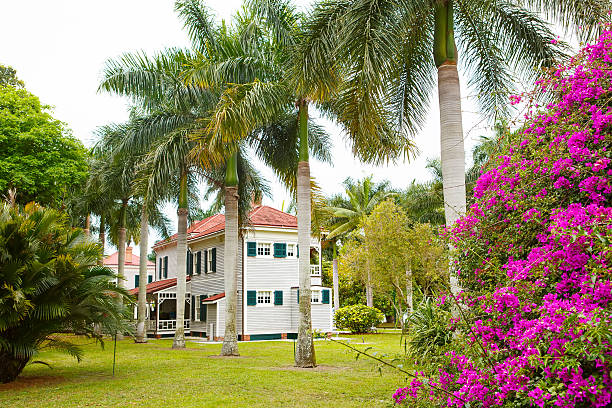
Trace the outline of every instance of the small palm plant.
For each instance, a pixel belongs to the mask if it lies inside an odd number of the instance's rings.
[[[1,203],[0,208],[0,362],[0,382],[6,383],[14,381],[28,363],[43,349],[55,349],[64,351],[80,360],[83,352],[62,333],[70,333],[96,339],[102,342],[103,333],[124,332],[128,330],[124,304],[130,303],[126,292],[113,283],[115,276],[111,270],[97,265],[101,252],[101,246],[86,236],[83,230],[71,228],[66,215],[55,210],[47,209],[31,203],[22,208],[10,203]]]

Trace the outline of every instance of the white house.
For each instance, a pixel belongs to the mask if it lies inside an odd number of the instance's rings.
[[[139,287],[139,272],[140,258],[136,255],[133,254],[133,248],[127,246],[125,254],[124,280],[124,286],[129,289]],[[118,272],[118,252],[116,252],[104,258],[103,264],[116,272]],[[155,265],[153,262],[146,260],[147,264],[147,283],[150,283],[154,281],[155,271]]]
[[[250,212],[250,225],[243,230],[239,241],[237,327],[239,340],[254,340],[290,338],[296,338],[299,317],[298,292],[299,279],[298,268],[298,258],[306,253],[297,246],[297,217],[267,206],[257,206]],[[225,304],[223,259],[224,249],[224,215],[218,214],[195,223],[188,228],[188,288],[189,296],[186,300],[185,329],[191,336],[199,336],[219,340],[223,338],[225,326]],[[150,305],[150,321],[148,334],[154,336],[172,335],[174,331],[163,327],[172,327],[172,323],[166,322],[172,304],[170,294],[175,293],[176,277],[176,236],[158,242],[152,247],[156,254],[156,281],[146,286]],[[321,249],[319,240],[311,239],[311,245],[306,254],[311,258],[312,318],[312,328],[324,332],[332,331],[331,289],[321,285]],[[158,319],[157,312],[163,312]]]

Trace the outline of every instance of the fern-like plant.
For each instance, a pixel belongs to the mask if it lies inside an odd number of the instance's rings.
[[[128,329],[124,305],[130,303],[127,293],[115,286],[113,271],[95,264],[101,255],[101,246],[84,234],[83,230],[71,228],[65,214],[31,203],[23,207],[8,202],[0,204],[0,383],[13,382],[24,368],[40,350],[47,348],[62,350],[80,360],[82,353],[78,346],[71,342],[65,332],[101,340],[104,333],[114,333]]]

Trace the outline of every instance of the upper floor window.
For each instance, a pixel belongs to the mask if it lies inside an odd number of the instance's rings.
[[[271,304],[271,291],[257,291],[257,304]]]
[[[213,248],[209,248],[211,249],[207,249],[207,255],[206,259],[208,263],[207,267],[207,271],[210,272],[215,272],[214,264],[215,258],[214,260],[215,256],[213,254]]]
[[[271,245],[270,243],[266,243],[258,242],[257,245],[257,255],[260,256],[270,256],[271,254]]]
[[[294,244],[288,243],[287,246],[287,257],[295,257],[296,255],[296,245]]]
[[[311,303],[320,303],[321,301],[321,291],[319,290],[312,290],[311,293]]]

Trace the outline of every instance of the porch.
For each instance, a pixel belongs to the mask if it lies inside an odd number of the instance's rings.
[[[177,305],[176,278],[153,282],[147,285],[146,331],[148,337],[173,337],[177,327]],[[187,276],[183,325],[186,335],[190,335],[191,307],[190,278]],[[138,288],[130,290],[130,293],[137,296]],[[137,309],[135,306],[134,315],[137,318]]]

